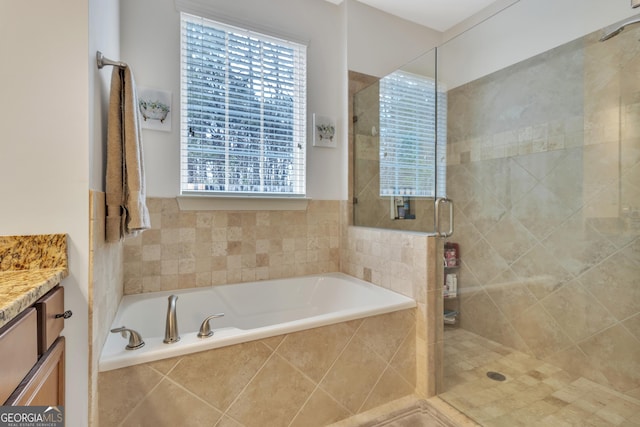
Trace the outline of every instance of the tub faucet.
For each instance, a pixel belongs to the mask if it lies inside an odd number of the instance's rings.
[[[178,331],[177,319],[176,310],[176,302],[179,296],[172,295],[168,297],[168,307],[166,316],[166,320],[165,337],[163,342],[168,344],[178,342],[180,338]]]

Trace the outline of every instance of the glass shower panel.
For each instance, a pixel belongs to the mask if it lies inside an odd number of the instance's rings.
[[[439,48],[439,79],[448,86],[448,144],[447,168],[448,194],[456,203],[455,236],[462,258],[457,277],[459,322],[444,331],[444,379],[439,388],[441,397],[483,425],[589,425],[595,420],[612,424],[640,425],[640,164],[640,27],[630,27],[607,42],[599,42],[601,30],[505,66],[488,66],[472,49],[481,38],[486,22]],[[505,40],[504,57],[510,54]]]
[[[435,196],[445,192],[445,164],[438,161],[445,158],[446,142],[444,135],[437,140],[438,124],[444,129],[446,122],[446,97],[440,96],[436,86],[435,65],[436,54],[433,50],[356,93],[353,100],[354,122],[354,224],[359,226],[428,232],[434,232],[434,204]]]

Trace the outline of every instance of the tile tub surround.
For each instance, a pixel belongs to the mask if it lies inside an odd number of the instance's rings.
[[[342,272],[413,298],[417,304],[416,319],[417,382],[416,393],[423,398],[434,396],[442,379],[442,357],[443,351],[442,328],[438,326],[443,324],[442,273],[441,263],[443,246],[441,239],[423,234],[380,229],[348,226],[343,236],[341,255]]]
[[[99,373],[100,427],[138,425],[142,422],[160,427],[178,425],[188,418],[194,425],[273,426],[323,426],[413,393],[416,385],[415,310],[411,309],[294,333],[106,372]]]
[[[66,235],[62,234],[52,235],[6,236],[0,236],[0,327],[8,322],[50,290],[68,275],[67,258]]]
[[[640,32],[634,31],[605,45],[597,42],[597,33],[449,91],[449,129],[448,190],[456,205],[455,241],[461,245],[463,263],[459,278],[461,327],[470,331],[618,391],[637,395],[640,387],[640,229],[624,210],[640,206],[640,119],[636,77],[640,70],[640,55],[636,55]]]
[[[124,253],[124,293],[129,294],[280,278],[339,271],[340,201],[310,201],[306,211],[180,211],[175,198],[148,198],[152,228],[135,238],[125,240]]]

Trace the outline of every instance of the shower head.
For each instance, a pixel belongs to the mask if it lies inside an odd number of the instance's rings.
[[[612,30],[605,32],[599,40],[601,43],[612,38],[619,34],[624,30],[626,26],[638,23],[640,23],[640,16],[635,16],[624,22]]]
[[[613,31],[603,34],[601,38],[598,40],[601,42],[603,42],[612,38],[619,34],[624,30],[624,26],[620,27],[619,27]]]

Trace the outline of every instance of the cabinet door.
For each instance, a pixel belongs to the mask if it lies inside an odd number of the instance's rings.
[[[40,355],[47,351],[60,334],[64,327],[64,318],[55,316],[64,313],[64,287],[57,286],[34,304],[38,314],[38,354]]]
[[[65,341],[64,337],[59,337],[51,347],[41,358],[10,397],[5,404],[9,406],[59,406],[64,405],[65,387]]]
[[[0,404],[6,400],[22,382],[24,378],[32,369],[38,360],[37,345],[37,319],[36,310],[32,308],[28,308],[0,330]]]

